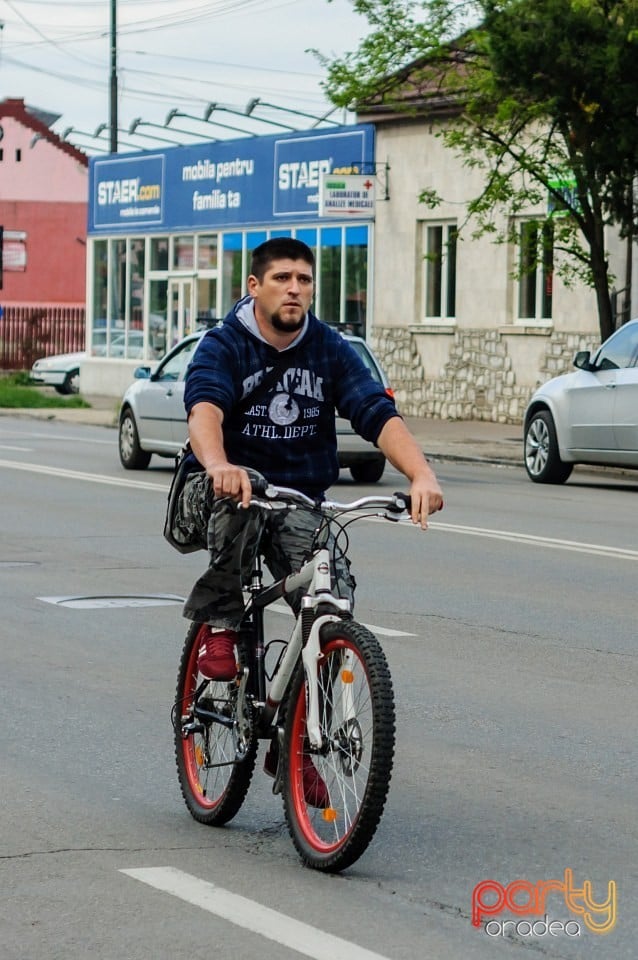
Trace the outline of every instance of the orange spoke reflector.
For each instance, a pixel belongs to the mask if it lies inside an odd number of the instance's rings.
[[[328,807],[322,811],[322,818],[328,822],[332,822],[336,821],[337,817],[337,810],[331,807]]]
[[[341,673],[341,679],[344,684],[350,684],[354,682],[354,675],[352,671],[348,669],[343,669]]]
[[[202,767],[204,764],[204,756],[202,748],[199,745],[195,747],[195,759],[198,767]]]

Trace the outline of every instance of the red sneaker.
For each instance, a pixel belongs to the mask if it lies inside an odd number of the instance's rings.
[[[304,753],[302,761],[302,780],[305,802],[310,806],[320,809],[325,809],[330,805],[330,801],[328,789],[324,781],[312,761],[310,755]]]
[[[237,665],[235,653],[235,645],[237,641],[237,634],[235,630],[226,629],[210,633],[201,644],[198,656],[197,666],[199,671],[205,679],[220,681],[231,681],[237,674]]]

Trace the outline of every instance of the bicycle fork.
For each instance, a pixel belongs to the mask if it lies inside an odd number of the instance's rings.
[[[321,629],[325,624],[338,621],[341,617],[341,612],[350,612],[350,601],[333,596],[332,592],[330,555],[328,549],[322,547],[298,573],[285,579],[286,592],[293,591],[299,586],[309,586],[308,592],[302,597],[300,615],[297,620],[282,667],[273,683],[266,707],[276,710],[283,696],[299,654],[300,648],[306,681],[307,700],[306,717],[307,736],[312,749],[319,751],[324,747],[319,715],[319,691],[317,666],[322,656],[321,647]],[[317,613],[318,608],[328,606],[335,612]]]
[[[322,656],[320,632],[324,624],[339,621],[343,612],[350,612],[350,602],[346,599],[335,597],[331,587],[331,570],[329,550],[322,548],[299,571],[268,587],[259,595],[252,597],[256,608],[255,615],[260,617],[263,608],[276,599],[304,587],[309,591],[301,599],[301,611],[293,629],[287,648],[260,713],[259,728],[264,734],[270,728],[287,689],[300,653],[307,682],[307,730],[310,747],[319,752],[324,746],[319,717],[319,693],[317,665]],[[317,613],[318,608],[327,606],[334,612]],[[239,700],[245,693],[245,688],[240,687]],[[246,716],[246,711],[238,710],[239,717]]]

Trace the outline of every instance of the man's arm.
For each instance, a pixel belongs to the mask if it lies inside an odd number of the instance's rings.
[[[249,505],[252,490],[249,478],[245,470],[228,462],[224,446],[222,426],[224,417],[223,411],[219,407],[207,402],[200,402],[193,405],[188,418],[189,436],[193,452],[211,480],[216,497],[233,497],[241,502],[245,508]]]
[[[428,515],[443,509],[443,496],[435,474],[416,441],[401,418],[397,416],[388,420],[383,427],[377,439],[378,446],[393,466],[404,474],[410,482],[411,508],[412,521],[426,530]]]

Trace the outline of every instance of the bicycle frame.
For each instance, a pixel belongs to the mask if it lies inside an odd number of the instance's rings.
[[[305,587],[306,591],[301,601],[301,609],[290,636],[284,656],[275,673],[268,694],[261,703],[255,705],[261,707],[258,725],[259,732],[263,735],[269,730],[284,696],[300,654],[308,683],[307,733],[311,748],[319,749],[323,746],[319,720],[319,698],[315,665],[321,657],[320,632],[323,624],[338,620],[340,612],[351,612],[350,601],[335,596],[332,591],[330,551],[325,547],[319,549],[298,571],[263,589],[258,588],[256,580],[261,574],[254,574],[251,599],[245,613],[258,618],[257,633],[261,643],[261,655],[256,656],[258,686],[264,688],[263,641],[263,610],[275,601]],[[336,612],[316,614],[319,605],[328,605]],[[246,694],[246,684],[242,683],[239,693],[240,701]],[[239,711],[240,715],[247,716],[247,711]]]
[[[319,700],[316,665],[321,657],[320,634],[324,624],[338,620],[343,613],[352,613],[350,601],[335,596],[332,590],[332,566],[329,548],[317,548],[313,556],[298,570],[263,589],[261,577],[261,562],[257,559],[249,587],[250,597],[244,616],[252,618],[255,637],[254,659],[257,675],[256,679],[257,701],[252,704],[258,709],[257,734],[261,737],[272,736],[272,725],[301,653],[308,690],[307,733],[311,749],[320,750],[323,745],[319,721]],[[307,588],[301,600],[301,608],[283,656],[273,676],[270,691],[266,695],[264,657],[265,653],[263,615],[264,609],[272,603],[302,588]],[[398,519],[395,511],[405,511],[409,506],[409,497],[396,493],[391,497],[365,497],[347,504],[327,500],[318,505],[309,498],[292,489],[267,487],[264,495],[271,497],[282,494],[290,499],[286,502],[262,499],[254,494],[250,506],[271,510],[278,509],[319,508],[325,517],[362,508],[379,507],[384,511],[375,515],[394,520]],[[238,693],[239,707],[246,708],[247,678],[244,674]],[[239,712],[244,719],[239,732],[246,737],[249,733],[248,711],[242,708]],[[317,616],[317,609],[325,606],[330,610]]]

